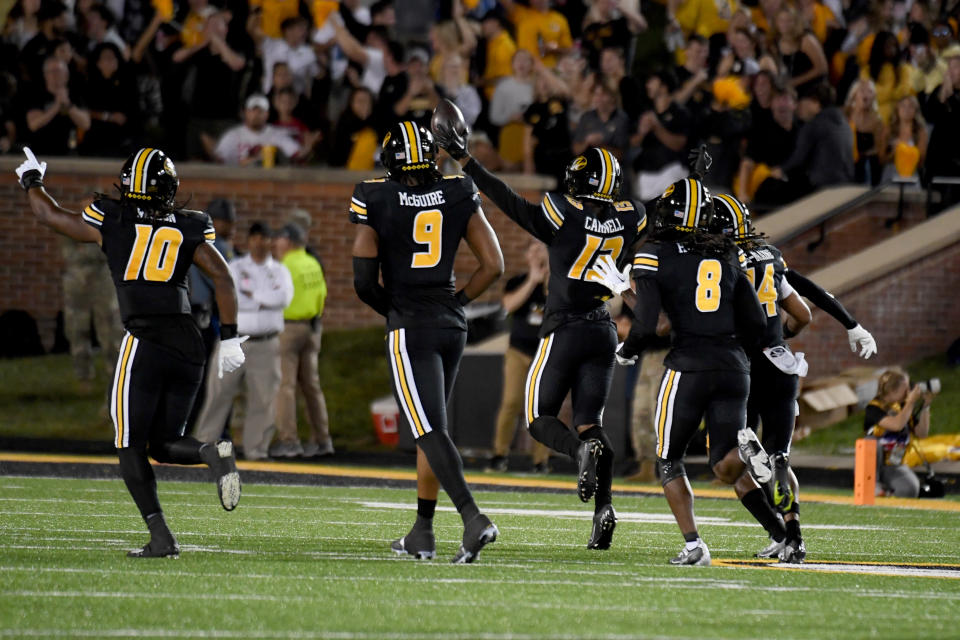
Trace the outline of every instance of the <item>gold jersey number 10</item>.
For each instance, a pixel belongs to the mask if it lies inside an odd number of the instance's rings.
[[[175,268],[180,247],[183,241],[183,235],[178,229],[171,227],[159,227],[155,229],[150,225],[135,224],[136,235],[123,280],[136,280],[140,276],[142,267],[142,276],[144,280],[152,282],[168,282],[172,276]]]

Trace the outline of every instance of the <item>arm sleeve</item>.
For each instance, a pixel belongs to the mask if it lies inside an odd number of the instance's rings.
[[[786,279],[799,295],[806,297],[818,307],[833,317],[848,330],[855,328],[859,324],[856,320],[831,294],[815,283],[793,270],[789,268],[785,273]]]
[[[763,339],[766,322],[766,317],[753,286],[744,272],[738,271],[734,294],[735,313],[737,332],[742,343],[746,346],[754,347],[765,346],[760,344]]]
[[[475,160],[471,159],[464,168],[464,173],[473,179],[478,189],[488,196],[507,216],[541,241],[550,244],[563,221],[562,213],[547,193],[540,205],[529,202],[513,190],[501,180],[489,172]]]
[[[359,298],[378,313],[387,317],[390,308],[389,297],[386,291],[379,283],[379,262],[377,258],[353,257],[354,287]]]

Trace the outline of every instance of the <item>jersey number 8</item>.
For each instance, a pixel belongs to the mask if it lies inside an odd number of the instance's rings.
[[[697,275],[696,308],[702,312],[714,312],[719,309],[721,293],[720,284],[722,273],[721,263],[715,259],[705,259],[700,261]]]
[[[136,280],[140,275],[143,266],[143,279],[152,282],[167,282],[172,277],[180,247],[183,241],[183,235],[178,229],[171,227],[160,227],[155,229],[150,225],[137,224],[134,245],[125,271],[124,280]]]

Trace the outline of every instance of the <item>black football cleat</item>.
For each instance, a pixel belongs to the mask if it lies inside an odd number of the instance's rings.
[[[599,512],[594,514],[592,532],[586,548],[590,549],[605,550],[610,549],[613,533],[617,523],[617,517],[614,508],[608,504],[601,508]]]
[[[134,558],[178,558],[180,550],[178,545],[172,537],[168,540],[160,541],[152,538],[143,548],[132,550],[127,553],[127,557]]]
[[[228,511],[235,509],[239,501],[241,492],[241,482],[236,465],[235,450],[232,442],[228,440],[223,440],[216,443],[209,443],[200,448],[201,459],[208,465],[214,477],[217,487],[219,499],[224,509]]]
[[[395,540],[391,543],[391,550],[398,555],[409,555],[418,560],[429,560],[435,558],[436,554],[435,547],[435,537],[432,529],[420,528],[414,527],[407,535],[399,539]]]
[[[498,528],[488,517],[481,513],[473,517],[465,527],[461,547],[450,563],[458,564],[471,563],[475,561],[483,547],[494,542],[499,534]]]
[[[602,449],[602,443],[597,439],[589,439],[582,443],[578,451],[578,495],[581,501],[588,502],[593,496],[597,487],[597,465]]]

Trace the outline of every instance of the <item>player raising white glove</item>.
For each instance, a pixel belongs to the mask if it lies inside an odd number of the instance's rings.
[[[247,340],[249,336],[235,337],[224,340],[220,343],[218,362],[218,377],[222,378],[224,372],[232,372],[242,366],[245,360],[245,356],[240,345]]]
[[[33,187],[38,187],[42,186],[42,182],[47,166],[46,162],[39,162],[32,151],[28,146],[23,149],[26,159],[15,171],[18,177],[19,182],[24,190],[28,190]]]
[[[595,262],[590,278],[594,281],[604,285],[615,295],[620,295],[625,291],[631,289],[630,276],[631,265],[626,265],[622,271],[618,270],[614,261],[609,254],[602,254]]]
[[[622,366],[631,366],[637,363],[638,356],[636,355],[626,357],[621,354],[624,344],[625,343],[621,342],[617,345],[617,349],[615,353],[616,359],[618,364]]]
[[[867,360],[873,355],[877,353],[877,347],[875,339],[868,331],[859,324],[855,327],[848,330],[848,339],[851,350],[856,353],[859,346],[861,349],[859,356]]]

